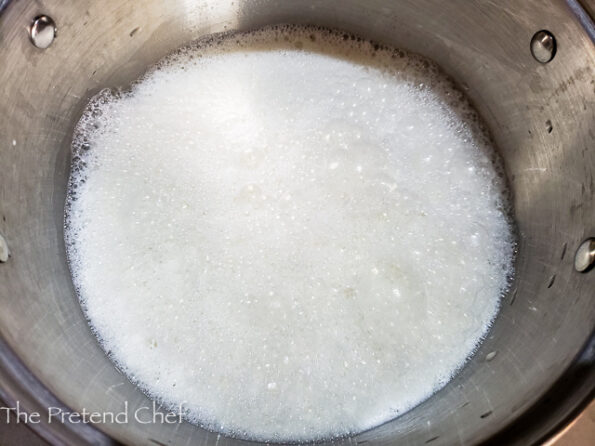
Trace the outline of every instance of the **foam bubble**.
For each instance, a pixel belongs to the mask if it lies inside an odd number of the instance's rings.
[[[213,36],[181,49],[158,64],[127,91],[104,91],[92,100],[75,133],[65,236],[73,278],[90,324],[117,365],[143,390],[167,406],[184,402],[188,420],[233,436],[266,441],[311,440],[345,435],[371,428],[413,407],[446,383],[474,350],[491,324],[512,271],[513,241],[501,166],[479,119],[466,100],[434,64],[418,56],[341,33],[315,28],[277,26],[245,34]]]

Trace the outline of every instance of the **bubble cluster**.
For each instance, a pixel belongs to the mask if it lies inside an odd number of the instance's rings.
[[[207,37],[167,57],[126,91],[105,90],[92,100],[75,130],[69,197],[66,209],[66,239],[73,278],[90,324],[115,363],[145,392],[165,405],[176,406],[183,401],[188,420],[232,436],[265,441],[305,441],[347,435],[376,426],[415,406],[448,382],[478,345],[493,320],[511,274],[514,245],[501,164],[476,114],[463,96],[431,61],[344,33],[309,27],[276,26],[249,33]]]

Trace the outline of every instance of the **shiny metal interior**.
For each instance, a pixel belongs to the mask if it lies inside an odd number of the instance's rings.
[[[511,187],[519,238],[516,281],[491,332],[475,356],[452,382],[424,403],[394,421],[336,444],[447,445],[461,443],[528,444],[539,441],[564,424],[592,395],[594,384],[592,333],[595,321],[595,272],[580,274],[573,269],[574,252],[584,239],[595,235],[595,51],[593,26],[575,1],[519,1],[345,0],[229,0],[61,1],[3,0],[0,18],[0,228],[12,255],[0,267],[0,397],[9,405],[20,400],[21,410],[44,411],[43,407],[61,405],[77,410],[120,412],[126,400],[131,408],[150,405],[149,400],[112,366],[87,326],[73,289],[65,258],[63,235],[63,210],[70,158],[70,142],[73,128],[88,99],[104,87],[125,87],[149,66],[174,49],[205,34],[233,30],[245,30],[273,23],[301,23],[342,29],[370,39],[423,54],[439,63],[469,96],[485,120],[501,152]],[[56,444],[208,444],[231,445],[247,443],[204,431],[190,424],[140,424],[132,421],[128,424],[92,425],[43,422],[32,427]],[[50,47],[44,50],[32,46],[26,28],[41,13],[51,15],[58,27],[57,37]],[[530,55],[531,36],[545,28],[556,37],[557,51],[553,61],[542,65]]]

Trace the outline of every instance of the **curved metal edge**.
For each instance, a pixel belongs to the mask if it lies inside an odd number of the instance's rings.
[[[40,424],[29,423],[25,426],[52,445],[94,445],[117,446],[121,444],[89,424],[83,423],[61,422],[57,419],[51,424],[47,422],[47,414],[48,408],[59,408],[64,412],[73,412],[60,401],[33,375],[0,336],[0,383],[0,399],[9,407],[15,407],[18,401],[20,410],[27,413],[37,412],[42,414]]]
[[[595,397],[595,329],[581,351],[564,374],[553,385],[534,405],[501,431],[485,442],[483,446],[494,446],[518,444],[545,444],[556,437],[579,416]],[[577,395],[584,395],[582,399],[577,400]]]
[[[595,43],[595,27],[594,18],[589,15],[587,11],[578,0],[566,0],[567,5],[592,41]]]
[[[595,331],[571,366],[564,374],[539,401],[503,430],[484,443],[485,446],[508,444],[513,444],[523,438],[528,440],[532,444],[541,444],[555,437],[574,421],[595,397]],[[29,413],[35,411],[42,412],[49,407],[58,407],[65,411],[71,410],[54,396],[28,369],[0,336],[0,378],[0,400],[12,408],[19,401],[21,409]],[[51,445],[95,445],[118,446],[123,445],[91,425],[68,423],[61,424],[64,429],[55,429],[44,423],[26,425]],[[595,24],[593,19],[577,0],[565,0],[565,2],[592,41],[595,43]],[[550,419],[555,423],[544,433],[531,439],[532,433],[539,431],[545,419]],[[0,17],[5,10],[13,0],[0,0]],[[579,394],[585,395],[584,399],[573,405],[573,397]]]
[[[0,0],[0,16],[4,10],[12,0]]]

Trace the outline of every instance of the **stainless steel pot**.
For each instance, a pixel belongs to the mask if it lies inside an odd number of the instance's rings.
[[[117,0],[45,2],[0,0],[0,127],[0,230],[12,254],[0,267],[0,396],[9,406],[19,400],[21,409],[43,413],[49,405],[79,410],[120,412],[126,400],[131,409],[151,404],[108,360],[86,324],[74,292],[66,263],[63,239],[63,211],[73,128],[87,100],[104,87],[126,86],[149,66],[175,48],[208,33],[248,29],[280,22],[320,25],[340,29],[425,55],[439,63],[464,89],[486,121],[502,154],[512,190],[519,240],[516,281],[485,343],[457,377],[429,400],[394,421],[336,444],[429,444],[433,446],[460,443],[528,444],[541,440],[565,423],[592,395],[594,387],[595,272],[581,274],[573,267],[575,252],[582,241],[595,235],[595,54],[593,25],[575,1],[375,0],[300,0],[147,0],[139,2]],[[31,426],[54,443],[207,444],[233,445],[247,443],[210,433],[189,424],[140,424],[131,419],[129,424],[88,425],[45,421]],[[39,14],[48,14],[57,23],[58,36],[46,50],[33,46],[27,28]],[[553,54],[546,35],[531,49],[531,37],[542,28],[551,31],[558,48],[552,60],[544,64]]]

